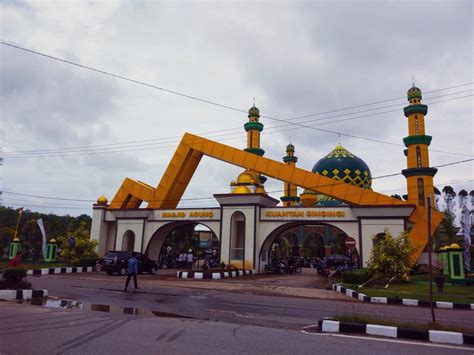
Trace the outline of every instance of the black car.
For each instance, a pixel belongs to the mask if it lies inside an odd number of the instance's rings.
[[[328,276],[329,270],[333,267],[340,272],[352,269],[357,267],[357,263],[353,263],[350,257],[345,255],[330,255],[320,260],[316,266],[318,274]]]
[[[99,261],[100,269],[110,275],[114,273],[118,273],[121,275],[127,275],[128,258],[129,260],[132,256],[132,252],[126,251],[108,251],[106,255]],[[138,273],[144,273],[155,274],[159,268],[158,263],[148,258],[147,255],[141,253],[137,253],[136,257],[138,261]]]

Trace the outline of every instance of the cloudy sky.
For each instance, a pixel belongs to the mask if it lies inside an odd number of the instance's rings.
[[[261,141],[267,157],[280,160],[289,141],[295,144],[299,167],[309,169],[339,143],[368,163],[374,177],[399,172],[406,167],[402,138],[407,135],[407,121],[403,114],[407,90],[414,80],[424,93],[424,103],[428,104],[427,133],[433,136],[430,155],[431,167],[474,158],[473,101],[473,1],[329,1],[246,1],[132,2],[40,1],[26,2],[4,1],[0,3],[1,41],[155,86],[151,87],[116,78],[1,44],[0,139],[4,159],[0,181],[4,205],[60,214],[90,214],[93,201],[103,194],[111,200],[126,175],[156,186],[184,132],[191,132],[240,148],[245,148],[245,113],[255,100],[265,126]],[[210,198],[206,200],[182,200],[183,207],[215,206],[212,194],[229,192],[229,183],[243,170],[204,156],[185,194],[184,199]],[[474,166],[472,162],[440,168],[434,182],[439,188],[448,185],[469,191],[474,189]],[[406,194],[404,176],[398,176],[373,180],[373,189],[388,194]],[[239,109],[232,110],[173,94],[156,88],[162,88]],[[282,182],[269,179],[265,187],[275,198],[281,196]]]

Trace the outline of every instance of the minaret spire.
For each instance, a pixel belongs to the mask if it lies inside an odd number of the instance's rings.
[[[429,167],[429,147],[432,137],[425,134],[425,117],[428,109],[427,105],[421,104],[422,94],[421,90],[414,85],[414,77],[413,80],[413,86],[407,91],[408,106],[404,107],[404,113],[408,120],[408,127],[409,135],[403,139],[404,143],[407,148],[404,153],[407,157],[407,169],[402,170],[402,174],[407,178],[407,190],[408,202],[421,206],[426,206],[426,197],[430,196],[432,201],[434,201],[434,191],[433,178],[437,171],[436,168]]]

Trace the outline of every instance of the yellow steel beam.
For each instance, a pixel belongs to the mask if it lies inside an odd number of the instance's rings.
[[[372,191],[364,189],[299,168],[260,156],[191,134],[185,133],[156,189],[148,185],[126,178],[122,185],[111,203],[110,208],[135,208],[143,201],[148,201],[148,208],[165,208],[169,209],[176,208],[202,157],[204,155],[266,175],[282,181],[332,197],[352,205],[365,206],[413,206],[401,200]],[[427,230],[427,209],[418,205],[408,219],[413,225],[409,235],[413,244],[419,248],[414,257],[418,256],[421,252],[428,239]],[[432,224],[431,229],[433,234],[440,222],[443,214],[438,212],[433,212]]]

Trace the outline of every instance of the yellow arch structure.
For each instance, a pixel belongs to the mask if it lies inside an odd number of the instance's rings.
[[[148,208],[157,209],[172,209],[176,208],[186,189],[203,155],[224,161],[297,186],[323,194],[356,206],[414,206],[403,201],[369,190],[364,189],[267,158],[263,157],[191,134],[185,133],[156,189],[142,182],[126,178],[114,197],[109,207],[111,209],[134,209],[139,208],[142,202],[148,202]],[[428,209],[420,206],[416,206],[408,220],[413,224],[409,234],[410,242],[419,249],[413,255],[413,262],[417,259],[428,240]],[[432,235],[443,218],[443,213],[432,211],[431,231]]]

